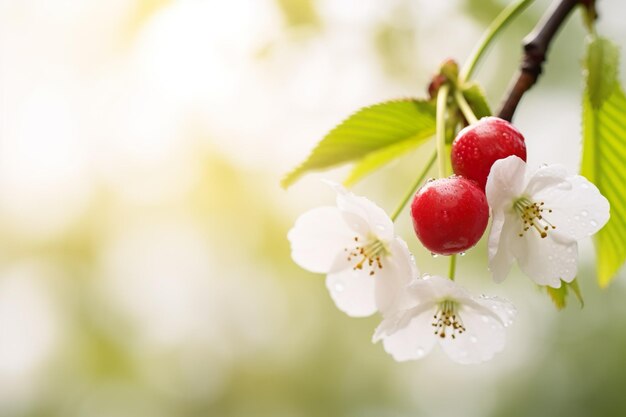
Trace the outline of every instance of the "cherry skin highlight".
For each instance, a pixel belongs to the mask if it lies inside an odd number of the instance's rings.
[[[411,205],[411,215],[415,232],[422,244],[434,254],[449,255],[465,251],[474,246],[482,236],[488,223],[489,209],[485,194],[475,182],[459,176],[450,177],[430,181],[417,191]]]
[[[451,160],[454,173],[475,181],[483,191],[492,165],[498,160],[514,154],[526,162],[526,148],[523,135],[510,123],[497,117],[484,117],[475,123],[466,127],[459,132],[452,145]]]

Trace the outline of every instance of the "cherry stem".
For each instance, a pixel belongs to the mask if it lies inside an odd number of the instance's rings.
[[[427,174],[433,166],[435,161],[437,157],[437,152],[433,152],[433,153],[424,167],[422,171],[401,202],[390,217],[392,221],[395,221],[406,205],[407,203],[415,193],[418,188],[423,182]]]
[[[455,99],[460,109],[468,123],[471,124],[476,123],[478,120],[470,106],[466,100],[462,92],[457,89],[454,93]]]
[[[459,78],[461,83],[470,78],[477,64],[483,56],[492,42],[502,29],[508,25],[513,19],[531,4],[535,0],[518,0],[502,10],[495,20],[493,20],[477,45],[470,55],[462,69]]]
[[[456,266],[456,260],[457,256],[458,255],[454,254],[450,257],[449,276],[450,280],[453,280],[453,282],[455,278]]]
[[[446,176],[446,163],[445,159],[446,155],[445,147],[446,135],[446,128],[445,124],[446,120],[447,102],[449,91],[449,85],[442,85],[438,91],[436,109],[436,148],[438,164],[438,175],[441,179]]]

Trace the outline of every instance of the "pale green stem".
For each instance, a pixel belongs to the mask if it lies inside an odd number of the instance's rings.
[[[462,92],[457,89],[454,94],[455,99],[460,109],[468,123],[472,124],[478,121],[478,120],[471,108],[471,107],[467,102]]]
[[[449,91],[449,85],[444,85],[440,87],[437,97],[436,114],[436,145],[438,165],[438,176],[441,178],[446,176],[445,168],[446,166],[445,162],[446,154],[445,148],[446,130],[445,122],[447,109],[447,102]]]
[[[427,174],[434,164],[437,154],[438,153],[434,152],[424,167],[422,171],[401,202],[397,207],[391,216],[391,220],[395,221],[406,205],[409,200],[415,193],[418,188],[423,182]]]
[[[447,155],[445,148],[446,131],[445,118],[447,111],[447,100],[449,92],[449,85],[445,85],[440,88],[437,98],[436,119],[436,143],[439,177],[446,177],[446,163],[445,163]],[[456,255],[452,255],[450,259],[450,265],[449,276],[451,280],[454,280],[455,269],[456,265]],[[469,107],[463,98],[464,103]],[[473,114],[470,108],[470,113]],[[457,89],[456,93],[459,93]]]
[[[456,260],[457,256],[458,255],[454,254],[450,257],[449,276],[450,280],[454,280],[455,278],[456,264]]]
[[[496,18],[489,26],[481,39],[467,60],[460,73],[459,78],[461,84],[470,78],[477,64],[484,54],[491,43],[501,30],[505,27],[520,13],[535,0],[518,0],[502,10],[500,14]]]

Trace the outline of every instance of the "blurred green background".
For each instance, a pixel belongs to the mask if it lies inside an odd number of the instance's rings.
[[[398,364],[370,339],[379,318],[350,319],[335,308],[320,277],[301,270],[291,262],[285,234],[302,211],[334,200],[319,178],[341,179],[346,169],[308,176],[286,192],[277,185],[282,174],[300,161],[327,130],[359,107],[392,98],[423,95],[430,76],[444,58],[464,59],[482,31],[507,2],[494,0],[234,0],[228,1],[96,0],[0,1],[0,417],[123,417],[504,416],[626,416],[626,292],[624,270],[607,291],[597,289],[590,241],[582,245],[579,279],[586,303],[583,310],[572,300],[566,311],[556,312],[546,294],[516,272],[502,285],[493,285],[487,271],[484,241],[458,262],[459,282],[474,290],[511,298],[521,313],[509,331],[507,348],[487,365],[458,366],[437,351],[420,362]],[[515,121],[527,137],[530,164],[560,162],[577,171],[580,147],[581,60],[585,38],[579,13],[574,14],[552,47],[544,78],[523,100]],[[518,64],[521,38],[530,30],[549,2],[539,0],[508,29],[477,74],[495,108]],[[390,211],[412,182],[424,158],[418,151],[358,184],[356,189]],[[599,2],[599,31],[626,46],[625,5],[617,0]],[[398,227],[414,251],[421,271],[444,272],[448,263],[419,249],[405,215]]]

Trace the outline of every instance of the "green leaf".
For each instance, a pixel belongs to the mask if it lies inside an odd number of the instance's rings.
[[[416,145],[413,141],[403,141],[396,144],[384,148],[379,151],[374,152],[366,156],[353,167],[350,173],[344,182],[345,187],[351,186],[368,174],[376,170],[394,159],[398,158],[412,150],[415,149]]]
[[[591,104],[594,109],[599,109],[606,100],[610,97],[617,85],[617,76],[619,56],[619,51],[616,45],[607,39],[599,37],[595,37],[589,42],[586,61],[587,77],[587,91]]]
[[[605,287],[610,283],[626,260],[626,196],[624,189],[626,182],[626,97],[618,82],[612,82],[613,88],[605,99],[597,99],[603,95],[592,94],[592,88],[606,89],[606,83],[597,79],[608,72],[597,64],[588,67],[587,87],[583,100],[583,151],[581,173],[597,186],[610,203],[611,209],[611,216],[606,226],[595,235],[598,280],[601,287]],[[612,66],[612,61],[601,58],[595,58],[587,62],[604,62]],[[592,101],[592,97],[596,97],[597,108]],[[606,51],[612,49],[605,46],[601,50]],[[596,48],[592,42],[589,49]]]
[[[423,143],[435,133],[435,106],[430,102],[423,100],[408,99],[386,102],[361,109],[343,122],[324,137],[313,150],[305,161],[285,176],[281,183],[283,187],[289,186],[305,173],[333,167],[350,162],[363,161],[361,167],[357,166],[349,179],[353,182],[406,151]]]
[[[491,110],[489,105],[486,99],[483,91],[481,87],[476,83],[472,82],[467,84],[463,89],[463,94],[475,115],[479,119],[483,117],[491,116]]]
[[[575,278],[572,282],[568,283],[562,281],[562,284],[560,288],[554,288],[547,286],[545,287],[549,296],[550,296],[555,305],[558,310],[565,308],[567,304],[567,297],[570,289],[572,291],[579,302],[581,307],[584,307],[584,302],[578,283]]]

